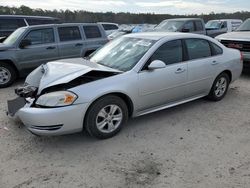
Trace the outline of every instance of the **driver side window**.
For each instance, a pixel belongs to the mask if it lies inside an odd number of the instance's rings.
[[[45,28],[47,29],[42,29],[34,30],[30,31],[24,39],[29,40],[30,40],[32,46],[33,45],[37,45],[42,44],[51,43],[55,42],[53,29],[51,28]]]
[[[151,57],[150,60],[151,62],[155,60],[160,60],[164,62],[167,65],[178,63],[183,61],[183,57],[182,44],[181,40],[173,40],[175,41],[171,41],[167,42],[157,49]]]

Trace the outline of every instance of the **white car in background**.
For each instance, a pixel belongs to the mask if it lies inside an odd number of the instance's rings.
[[[98,22],[99,25],[100,23],[103,27],[105,31],[107,36],[113,33],[114,32],[119,30],[119,28],[118,24],[114,23],[104,22]]]
[[[220,20],[210,20],[206,23],[205,28],[206,26],[206,30],[221,30],[222,34],[223,33],[231,32],[237,30],[239,26],[243,23],[243,21],[239,19],[222,19]]]

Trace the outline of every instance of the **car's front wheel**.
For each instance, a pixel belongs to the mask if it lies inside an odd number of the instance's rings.
[[[215,101],[219,101],[219,100],[223,99],[226,94],[227,93],[230,81],[228,74],[224,73],[221,73],[215,80],[208,96],[208,99]]]
[[[6,63],[2,62],[0,62],[0,88],[4,88],[10,86],[15,80],[17,76],[15,69],[10,65]]]
[[[108,95],[110,96],[106,96],[99,99],[91,105],[86,115],[85,120],[85,127],[89,134],[95,137],[100,139],[104,139],[112,137],[118,133],[121,129],[123,125],[127,122],[128,118],[128,109],[125,103],[120,97],[112,95]]]

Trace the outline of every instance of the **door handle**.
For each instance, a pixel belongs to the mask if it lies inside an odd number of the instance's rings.
[[[55,48],[57,47],[51,46],[46,48],[48,50],[56,49]]]
[[[212,64],[213,65],[217,65],[218,63],[216,60],[212,61],[211,65]]]
[[[177,74],[184,72],[186,70],[183,68],[179,68],[174,72]]]
[[[75,44],[75,47],[83,46],[83,44],[82,43],[79,43]]]

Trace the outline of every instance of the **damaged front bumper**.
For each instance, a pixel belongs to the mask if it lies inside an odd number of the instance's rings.
[[[60,135],[83,131],[82,130],[84,121],[84,117],[89,103],[71,105],[69,106],[53,108],[45,108],[35,107],[33,104],[35,99],[30,97],[26,98],[20,97],[20,92],[19,97],[16,99],[8,101],[8,111],[7,113],[10,118],[20,120],[25,125],[28,130],[37,135],[51,136],[56,135]]]

